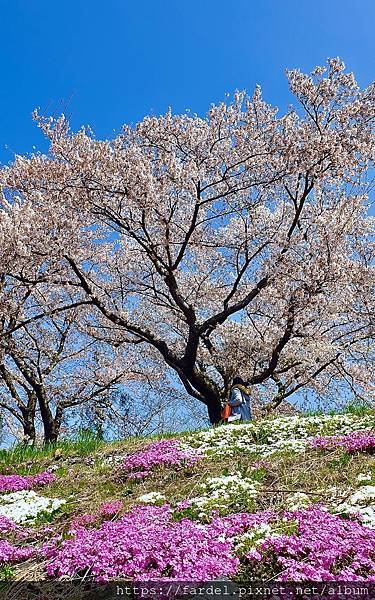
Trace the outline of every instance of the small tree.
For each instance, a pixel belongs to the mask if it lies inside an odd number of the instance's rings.
[[[19,328],[3,336],[1,344],[0,371],[0,408],[20,424],[23,430],[23,440],[27,443],[35,443],[37,431],[37,420],[41,421],[45,443],[53,443],[57,441],[64,418],[71,416],[71,411],[78,406],[99,403],[102,397],[111,392],[119,382],[124,380],[123,366],[119,366],[111,348],[105,348],[80,331],[76,312],[68,311],[56,316],[46,317],[25,323]],[[28,312],[33,312],[31,305],[35,309],[35,298],[28,308]],[[10,329],[15,322],[13,317],[7,324]]]
[[[187,393],[206,405],[212,424],[220,419],[220,399],[227,396],[232,376],[239,370],[273,407],[301,389],[324,396],[339,387],[364,395],[372,393],[372,371],[374,362],[373,221],[367,215],[368,201],[366,175],[374,153],[374,85],[362,92],[337,58],[307,76],[295,70],[288,73],[290,88],[299,104],[283,115],[263,101],[258,87],[251,98],[238,92],[231,103],[212,106],[206,118],[186,114],[149,117],[110,141],[97,141],[87,129],[71,135],[66,120],[37,119],[51,142],[49,156],[17,157],[13,165],[3,170],[1,177],[4,196],[3,239],[13,262],[6,276],[65,290],[76,303],[92,306],[92,330],[104,332],[113,343],[134,346],[143,360],[162,360],[162,372],[174,371]],[[31,222],[35,239],[25,241],[24,234]],[[64,294],[56,310],[64,310]],[[21,233],[13,224],[21,220]]]

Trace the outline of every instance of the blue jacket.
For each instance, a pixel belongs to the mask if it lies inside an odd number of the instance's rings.
[[[241,421],[249,421],[252,419],[251,408],[251,393],[249,389],[242,385],[238,384],[232,387],[230,394],[229,403],[231,407],[231,415],[241,414]]]

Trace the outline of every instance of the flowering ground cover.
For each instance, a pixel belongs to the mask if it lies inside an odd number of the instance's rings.
[[[141,580],[205,580],[227,578],[233,580],[324,580],[375,581],[375,473],[372,446],[374,435],[374,413],[360,416],[350,414],[268,419],[248,424],[225,426],[179,437],[135,444],[130,440],[100,448],[87,460],[60,458],[59,468],[44,457],[40,475],[29,479],[15,473],[1,476],[5,487],[0,495],[0,578],[25,577],[32,564],[39,578],[80,577],[102,581],[117,577]],[[46,496],[41,496],[31,487],[50,484]],[[28,486],[13,491],[12,485]],[[57,473],[53,477],[47,467]]]
[[[231,552],[232,546],[230,542],[213,537],[210,527],[203,527],[187,519],[177,522],[171,521],[171,513],[168,506],[158,507],[137,507],[117,521],[107,521],[98,529],[79,528],[74,539],[65,541],[57,551],[51,553],[47,569],[48,575],[73,575],[86,572],[88,567],[97,580],[107,580],[111,577],[137,578],[141,580],[169,579],[202,581],[235,574],[239,561]]]
[[[272,574],[278,570],[277,579],[283,581],[315,580],[320,581],[357,581],[366,580],[375,581],[375,531],[354,521],[330,514],[325,509],[317,506],[286,514],[286,518],[297,523],[296,531],[291,535],[282,534],[270,537],[261,542],[258,548],[247,553],[245,557],[249,562],[251,572],[257,571],[254,563],[258,563],[261,571],[265,572],[270,564]]]
[[[55,481],[55,475],[50,472],[46,471],[38,474],[34,475],[23,476],[15,474],[9,475],[0,475],[0,493],[11,491],[29,490],[35,487],[44,486],[49,484]]]
[[[166,466],[171,467],[191,466],[199,460],[199,455],[197,451],[189,447],[183,447],[179,440],[173,439],[159,440],[147,445],[145,449],[131,454],[127,456],[123,464],[123,468],[130,478],[143,478],[149,476],[155,468]]]
[[[24,490],[22,491],[1,495],[0,496],[0,515],[11,518],[14,521],[18,523],[26,523],[36,518],[41,513],[52,513],[59,509],[65,503],[65,499],[53,499],[43,496],[37,495],[35,491]]]
[[[254,500],[259,492],[260,484],[251,478],[243,477],[239,472],[232,475],[226,475],[219,477],[208,478],[206,482],[200,485],[197,490],[201,494],[187,500],[183,500],[177,507],[183,514],[205,520],[210,518],[214,514],[227,514],[242,510],[247,510],[251,512],[255,507]]]
[[[313,438],[311,442],[312,447],[327,450],[337,448],[343,448],[348,452],[352,453],[359,452],[375,452],[375,436],[373,432],[364,430],[355,431],[345,435],[327,436]]]
[[[260,456],[266,457],[281,451],[304,452],[309,441],[319,436],[351,435],[359,430],[373,430],[375,426],[375,419],[373,413],[359,417],[351,414],[337,414],[306,417],[296,416],[269,419],[238,425],[229,425],[215,428],[192,435],[188,441],[190,445],[206,455],[231,455],[252,452]]]

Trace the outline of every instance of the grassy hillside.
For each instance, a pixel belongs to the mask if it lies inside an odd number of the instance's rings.
[[[275,580],[302,579],[375,580],[375,475],[374,460],[375,438],[375,413],[364,410],[346,414],[271,418],[241,425],[227,425],[201,432],[187,433],[172,438],[132,439],[106,444],[89,436],[78,441],[59,444],[56,448],[3,451],[0,456],[0,577],[5,581],[34,580],[63,577],[102,581],[117,577],[129,579],[188,579]]]

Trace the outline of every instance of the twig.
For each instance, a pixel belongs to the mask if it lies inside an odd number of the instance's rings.
[[[327,494],[318,493],[316,492],[306,492],[299,489],[300,490],[292,489],[269,489],[265,490],[262,490],[262,493],[302,493],[307,495],[318,496],[327,496]]]

